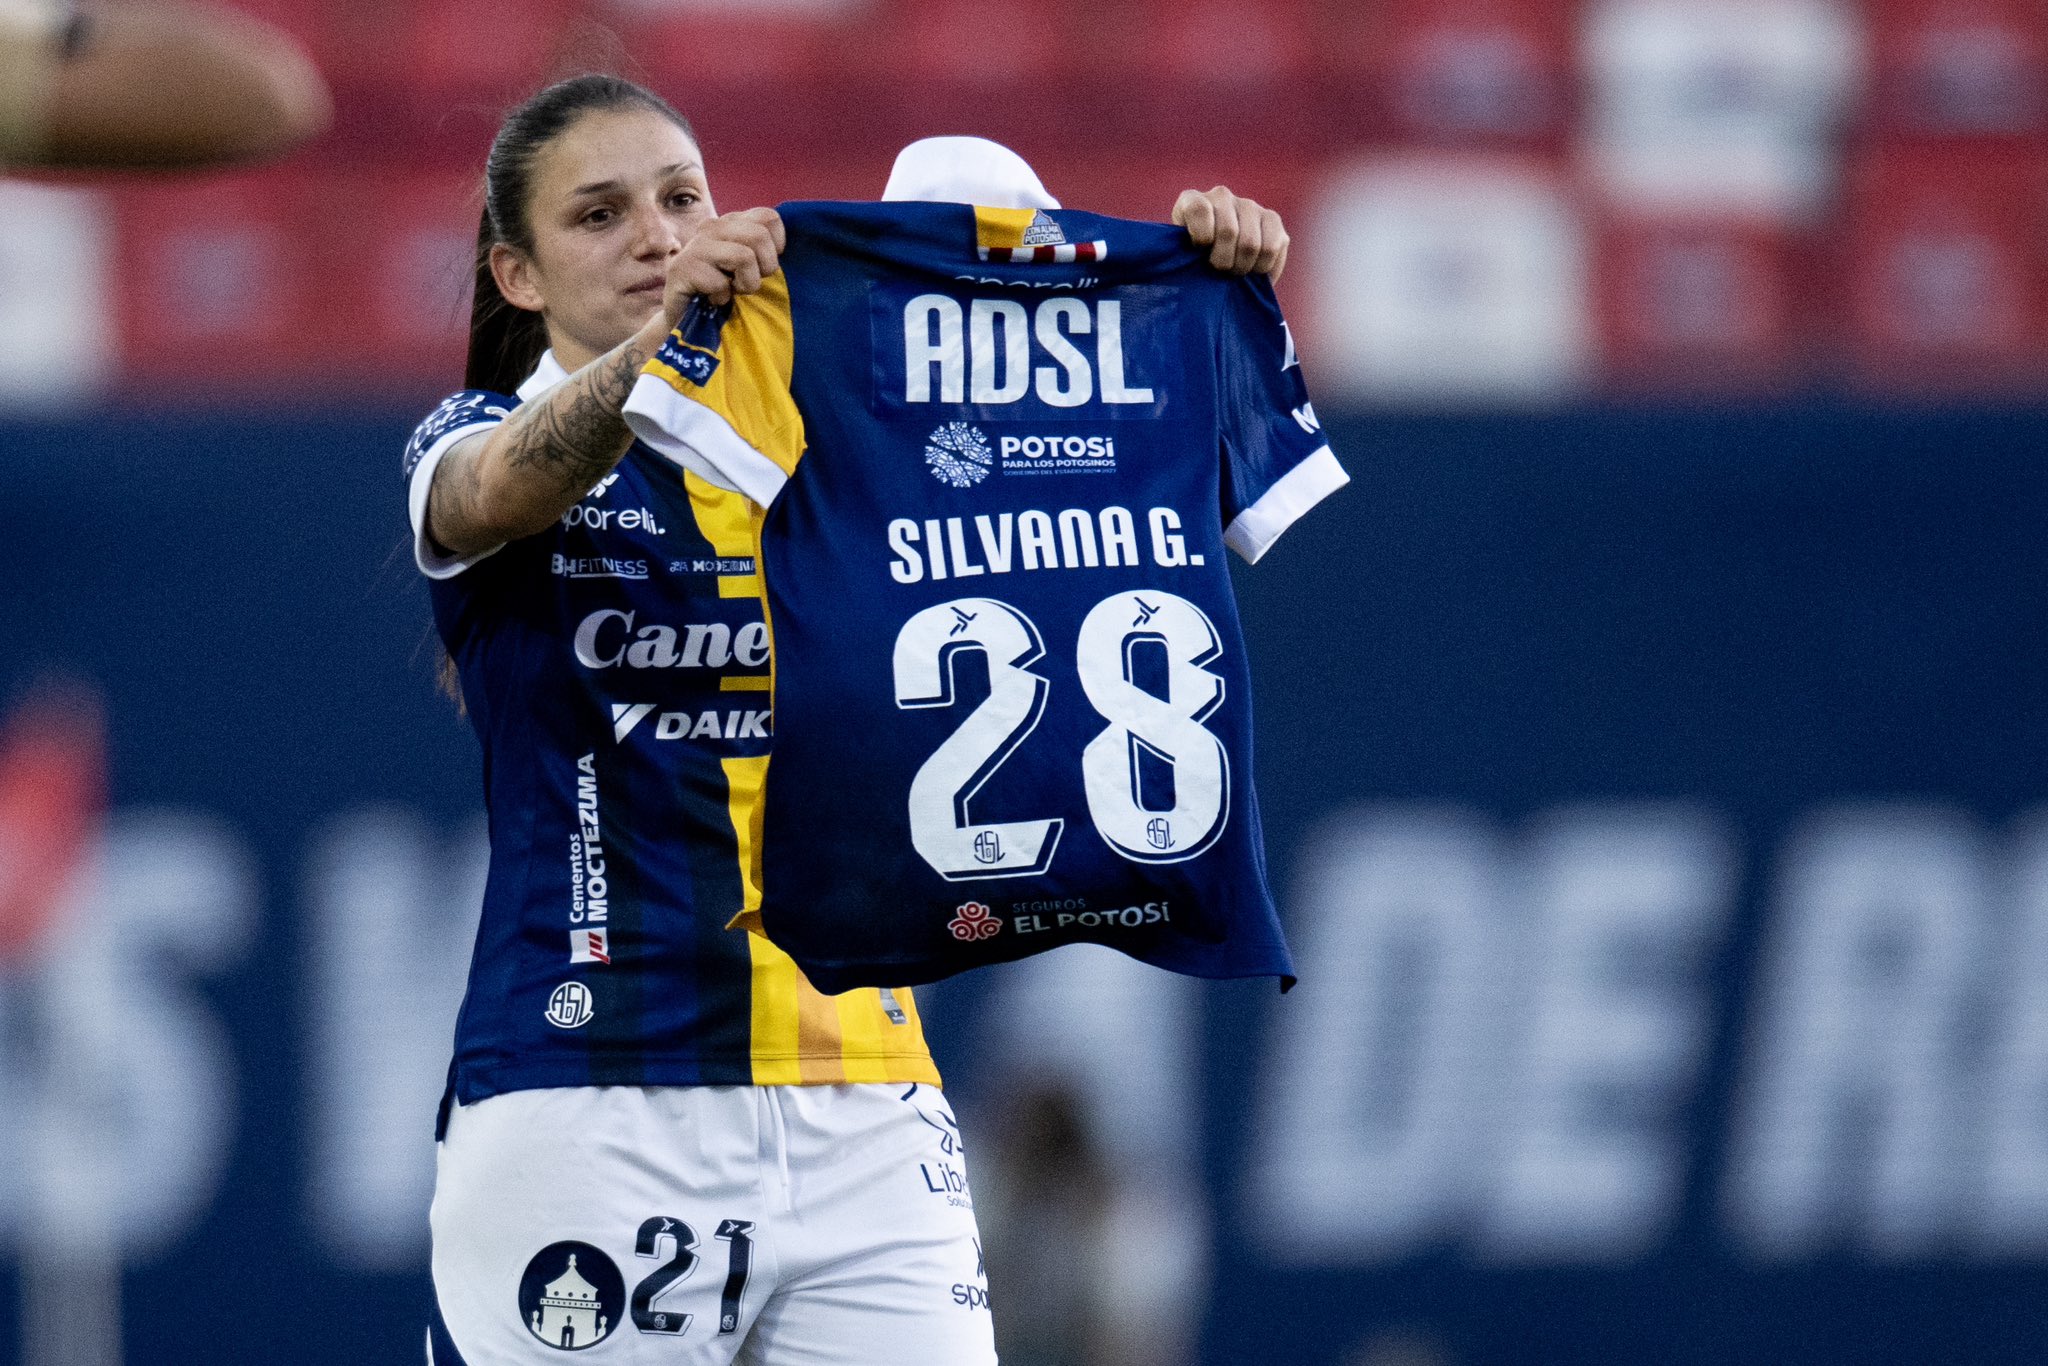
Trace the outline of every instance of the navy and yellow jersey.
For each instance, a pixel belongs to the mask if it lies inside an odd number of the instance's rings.
[[[519,399],[473,391],[449,397],[417,430],[404,458],[419,562],[430,577],[436,626],[455,662],[482,751],[491,852],[484,908],[455,1040],[452,1093],[465,1103],[511,1089],[591,1085],[782,1084],[937,1081],[911,991],[866,989],[828,998],[814,988],[782,950],[731,922],[749,903],[762,778],[770,738],[769,647],[754,560],[759,508],[638,446],[550,530],[467,560],[442,554],[423,533],[432,468],[455,441],[502,420]],[[531,398],[562,375],[550,358],[521,394]]]
[[[709,479],[766,505],[760,558],[774,638],[777,731],[764,814],[761,925],[824,989],[935,977],[1077,941],[1100,941],[1167,968],[1207,976],[1293,975],[1266,879],[1251,761],[1249,676],[1223,551],[1255,561],[1293,520],[1347,479],[1321,434],[1269,282],[1219,275],[1180,230],[1083,214],[931,204],[785,204],[783,273],[731,306],[693,309],[637,383],[626,412],[640,438]]]

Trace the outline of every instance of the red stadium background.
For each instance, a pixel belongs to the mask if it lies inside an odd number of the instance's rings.
[[[1821,386],[1861,392],[2037,393],[2048,370],[2048,32],[2038,0],[1725,0],[1705,5],[1529,0],[1060,0],[1003,10],[952,0],[625,0],[609,4],[461,0],[263,0],[246,6],[301,36],[336,86],[339,118],[330,134],[283,166],[200,181],[133,182],[61,205],[16,193],[4,213],[24,238],[53,215],[68,217],[67,270],[22,271],[10,283],[19,317],[64,311],[73,346],[7,362],[7,386],[26,394],[80,389],[430,394],[456,369],[481,159],[500,111],[547,76],[599,65],[639,76],[671,98],[699,127],[720,207],[877,194],[895,149],[918,135],[971,130],[1015,145],[1070,205],[1160,218],[1180,188],[1224,182],[1283,211],[1298,245],[1283,295],[1300,335],[1322,339],[1324,391],[1367,402],[1552,401],[1585,393],[1775,394]]]

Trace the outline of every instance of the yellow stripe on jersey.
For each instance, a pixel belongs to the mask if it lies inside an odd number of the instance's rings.
[[[837,1024],[844,1042],[846,1081],[858,1083],[896,1080],[886,1074],[888,1068],[882,1056],[887,1050],[887,1030],[904,1028],[890,1024],[883,1013],[878,991],[865,989],[848,992],[832,999],[837,1012]]]
[[[846,1048],[850,1081],[863,1079],[852,1075],[855,1065],[864,1065],[872,1056],[886,1059],[890,1065],[872,1078],[882,1082],[919,1081],[940,1087],[943,1083],[924,1036],[921,1017],[911,987],[894,988],[889,995],[904,1017],[902,1025],[894,1022],[878,989],[865,989],[844,994],[841,1001],[858,998],[870,1005],[885,1022],[873,1052],[868,1049],[865,1037],[850,1029]]]
[[[894,1024],[887,1012],[878,990],[866,989],[847,992],[835,998],[844,1045],[847,1081],[858,1083],[902,1080],[887,1062],[893,1040],[915,1031],[912,1035],[922,1049],[922,1027],[913,1023],[909,988],[897,988],[890,993],[905,1017],[905,1024]]]
[[[684,470],[684,481],[698,529],[721,559],[751,558],[755,548],[758,522],[762,519],[762,510],[742,495],[710,483],[694,471]]]
[[[838,1084],[848,1080],[844,1056],[844,1040],[835,1001],[818,992],[798,970],[797,1000],[799,1063],[800,1076],[804,1084]]]
[[[730,809],[737,836],[737,850],[745,896],[742,908],[727,924],[759,934],[761,860],[760,837],[767,756],[753,758],[724,760]],[[687,470],[684,478],[697,524],[720,558],[757,558],[764,510],[743,495],[717,486]],[[772,691],[772,645],[769,675],[731,675],[720,678],[720,691]],[[721,597],[763,596],[760,575],[721,576]],[[763,600],[764,625],[768,618]]]
[[[743,495],[711,484],[694,471],[684,470],[684,480],[698,528],[720,559],[752,559],[757,551],[758,526],[763,516],[761,508]],[[762,597],[759,573],[719,575],[718,591],[721,598]]]
[[[918,1082],[936,1086],[943,1084],[924,1039],[921,1018],[909,988],[896,988],[890,993],[905,1021],[895,1024],[877,989],[861,988],[830,998],[816,991],[790,957],[759,934],[748,934],[754,981],[752,1074],[755,1085],[799,1085]]]
[[[763,794],[769,755],[722,759],[721,765],[727,779],[729,812],[734,826],[744,902],[727,927],[758,929],[758,913],[762,899],[760,885],[760,850],[764,811]]]
[[[758,934],[747,933],[752,967],[752,1028],[751,1051],[753,1084],[760,1085],[795,1085],[804,1082],[800,1061],[797,995],[802,976],[789,956]]]
[[[977,247],[1014,249],[1023,247],[1025,234],[1036,217],[1036,210],[1028,208],[1018,209],[996,208],[976,205]]]
[[[657,376],[682,395],[717,414],[753,450],[773,463],[785,476],[793,472],[805,449],[804,423],[789,390],[793,371],[793,324],[786,276],[778,273],[765,279],[758,293],[737,298],[720,332],[716,353],[719,363],[702,385],[657,358],[644,366],[642,374]],[[671,341],[697,351],[703,350],[683,341],[679,330],[671,333]]]
[[[842,1082],[923,1082],[939,1086],[940,1078],[923,1036],[921,1018],[908,988],[891,993],[905,1022],[895,1024],[877,989],[856,989],[833,999],[817,993],[790,957],[759,933],[758,851],[767,756],[723,759],[742,875],[744,906],[729,928],[747,933],[752,973],[752,1075],[756,1085],[827,1084]]]

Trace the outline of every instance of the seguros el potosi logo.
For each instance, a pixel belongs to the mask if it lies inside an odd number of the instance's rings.
[[[948,924],[948,929],[955,938],[963,942],[977,942],[997,935],[1003,929],[1004,919],[994,916],[988,905],[975,901],[971,901],[956,907],[956,915]]]
[[[987,438],[980,430],[969,423],[956,421],[946,423],[934,431],[925,448],[925,459],[934,476],[951,487],[963,489],[977,485],[987,477],[993,464],[994,456]]]

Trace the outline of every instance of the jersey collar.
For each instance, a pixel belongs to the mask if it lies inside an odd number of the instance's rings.
[[[943,136],[921,139],[905,147],[896,157],[882,200],[950,202],[1011,209],[1059,209],[1061,204],[1045,190],[1036,173],[1019,154],[1000,144],[978,137]]]
[[[568,373],[557,360],[551,348],[542,355],[534,371],[516,390],[517,397],[523,402],[531,401],[548,391],[568,377]]]

